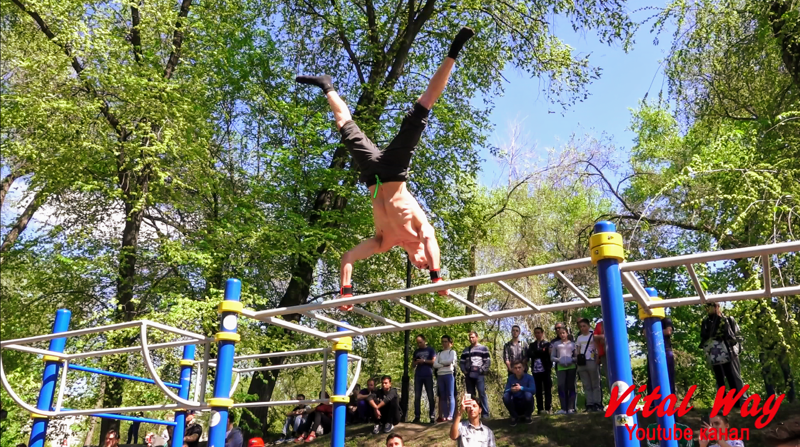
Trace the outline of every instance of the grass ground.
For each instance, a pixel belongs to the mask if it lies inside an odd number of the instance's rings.
[[[521,424],[511,428],[508,419],[491,420],[486,424],[494,431],[498,446],[585,447],[614,447],[614,442],[611,421],[601,413],[580,413],[572,415],[556,415],[534,416],[532,424]],[[452,446],[456,443],[449,439],[449,424],[442,423],[434,425],[399,424],[394,430],[404,437],[406,445],[412,447],[429,447]],[[774,420],[763,430],[755,430],[755,417],[742,418],[736,410],[730,414],[731,428],[750,428],[750,441],[745,440],[746,447],[762,447],[764,433],[776,424],[793,416],[800,416],[800,403],[790,404],[784,402]],[[348,427],[346,446],[351,447],[362,447],[385,446],[386,435],[371,435],[372,425],[358,425]],[[695,429],[701,426],[700,417],[709,410],[696,408],[676,421]],[[656,422],[656,417],[644,418],[639,415],[639,424],[643,426]],[[331,443],[328,435],[319,438],[312,444],[325,445]]]

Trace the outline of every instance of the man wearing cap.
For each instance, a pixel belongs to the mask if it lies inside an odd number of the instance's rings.
[[[188,410],[186,416],[186,425],[183,442],[184,447],[198,447],[203,430],[201,425],[195,421],[195,410]]]

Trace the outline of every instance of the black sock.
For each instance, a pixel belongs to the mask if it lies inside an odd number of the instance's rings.
[[[466,42],[474,35],[474,31],[470,28],[466,27],[463,27],[452,42],[448,55],[450,58],[456,59],[460,51]]]
[[[334,90],[332,83],[331,77],[328,75],[322,75],[320,76],[297,76],[295,80],[299,83],[304,84],[313,85],[321,88],[326,95],[329,92]]]

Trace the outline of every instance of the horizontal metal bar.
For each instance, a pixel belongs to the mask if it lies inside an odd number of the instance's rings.
[[[162,331],[167,332],[186,337],[192,338],[199,341],[205,341],[207,337],[203,335],[188,331],[176,328],[171,326],[156,322],[148,320],[138,320],[142,323],[146,323],[147,326],[162,330]]]
[[[406,307],[416,311],[433,319],[441,322],[446,321],[442,317],[419,306],[413,304],[402,299],[398,299],[394,301]]]
[[[282,401],[260,402],[254,402],[236,403],[232,406],[235,408],[245,408],[262,407],[281,406],[298,405],[321,404],[326,404],[330,403],[330,399],[314,399],[310,400],[290,400]]]
[[[44,341],[48,341],[53,339],[65,337],[71,337],[89,334],[100,333],[109,331],[118,330],[134,327],[138,327],[141,323],[138,321],[131,321],[133,322],[128,322],[90,328],[69,331],[43,335],[10,340],[0,341],[0,348],[10,344],[27,344]]]
[[[156,382],[152,379],[120,373],[89,367],[79,365],[69,364],[67,369],[70,369],[92,373],[135,381],[152,384]],[[170,387],[180,389],[181,385],[173,383],[163,382]]]
[[[234,361],[250,360],[266,358],[279,357],[285,357],[299,355],[303,355],[323,352],[326,348],[315,348],[311,349],[299,350],[292,351],[267,353],[250,355],[238,356],[234,357]],[[210,366],[216,363],[215,359],[209,362]],[[197,363],[202,363],[202,359],[194,362]]]
[[[773,288],[769,294],[763,290],[747,291],[733,292],[721,294],[706,294],[706,302],[715,302],[736,301],[750,299],[758,299],[770,297],[787,296],[800,294],[800,286],[789,286],[791,287]],[[679,306],[701,304],[702,302],[699,296],[676,298],[654,302],[651,302],[651,307],[675,307]]]
[[[47,355],[59,358],[60,359],[69,359],[70,355],[62,353],[41,349],[28,346],[14,344],[3,346],[4,349],[14,350],[15,351],[31,353],[41,355]]]
[[[377,314],[373,313],[361,308],[354,306],[352,311],[361,315],[366,316],[380,322],[386,323],[399,328],[403,326],[401,323],[395,321]]]
[[[679,266],[691,263],[704,263],[736,259],[798,251],[800,251],[800,241],[794,241],[774,244],[716,251],[649,260],[620,263],[620,267],[621,271],[638,271]]]
[[[111,355],[135,352],[141,352],[141,345],[136,346],[90,352],[86,353],[69,354],[68,360],[90,358]],[[178,347],[195,344],[199,344],[197,340],[179,340],[181,341],[168,342],[149,345],[150,350],[158,349]]]
[[[309,328],[298,324],[272,317],[256,317],[257,312],[251,311],[245,309],[242,313],[242,315],[272,324],[281,327],[303,333],[320,338],[326,339],[325,333],[312,328]]]
[[[343,327],[359,334],[363,333],[362,329],[344,322],[342,322],[314,312],[308,312],[304,313],[307,317],[314,318],[319,320],[339,327]]]
[[[290,364],[286,364],[266,366],[259,367],[245,368],[239,369],[238,372],[243,373],[261,371],[266,371],[286,369],[296,368],[301,367],[316,366],[323,365],[325,361],[311,361],[307,362],[303,362]]]
[[[132,416],[127,416],[118,414],[106,413],[96,413],[89,416],[108,419],[130,421],[135,422],[135,421],[160,425],[172,426],[176,426],[176,422],[149,418],[140,417]],[[73,409],[67,409],[63,409],[70,411]]]
[[[482,314],[487,315],[485,316],[490,316],[490,312],[479,306],[471,302],[467,299],[452,291],[450,291],[448,297],[452,298],[470,308],[477,311]]]
[[[335,308],[344,305],[357,304],[385,300],[392,300],[403,297],[436,292],[442,290],[464,287],[543,274],[592,266],[590,258],[573,260],[509,271],[439,282],[415,287],[355,296],[351,298],[344,298],[328,300],[322,302],[289,307],[282,307],[256,312],[251,311],[242,313],[247,316],[263,321],[267,317],[297,313],[301,313],[314,310]]]

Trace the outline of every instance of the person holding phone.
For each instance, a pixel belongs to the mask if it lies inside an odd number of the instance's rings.
[[[496,441],[492,430],[481,422],[481,408],[476,401],[470,398],[471,394],[466,394],[462,400],[460,408],[454,418],[450,431],[450,438],[458,443],[458,447],[497,447]],[[461,421],[463,411],[468,414],[468,421]]]
[[[511,426],[515,426],[520,418],[527,423],[532,423],[531,417],[534,405],[533,396],[536,390],[535,383],[533,377],[524,372],[524,366],[522,362],[515,362],[511,367],[513,375],[508,378],[503,397],[503,401],[511,416]]]
[[[575,352],[575,343],[569,340],[569,335],[566,329],[562,327],[558,332],[559,340],[551,344],[551,361],[556,364],[558,384],[558,392],[561,405],[561,409],[555,414],[571,414],[576,412],[575,407],[575,401],[576,393],[575,389],[576,375]]]
[[[727,433],[730,427],[729,421],[727,417],[719,414],[713,418],[710,418],[709,415],[702,415],[701,422],[705,430],[713,429],[713,433]],[[707,438],[714,437],[712,433],[711,436],[701,437],[699,441],[700,447],[716,446],[723,447],[744,447],[744,444],[742,440],[710,439]]]

